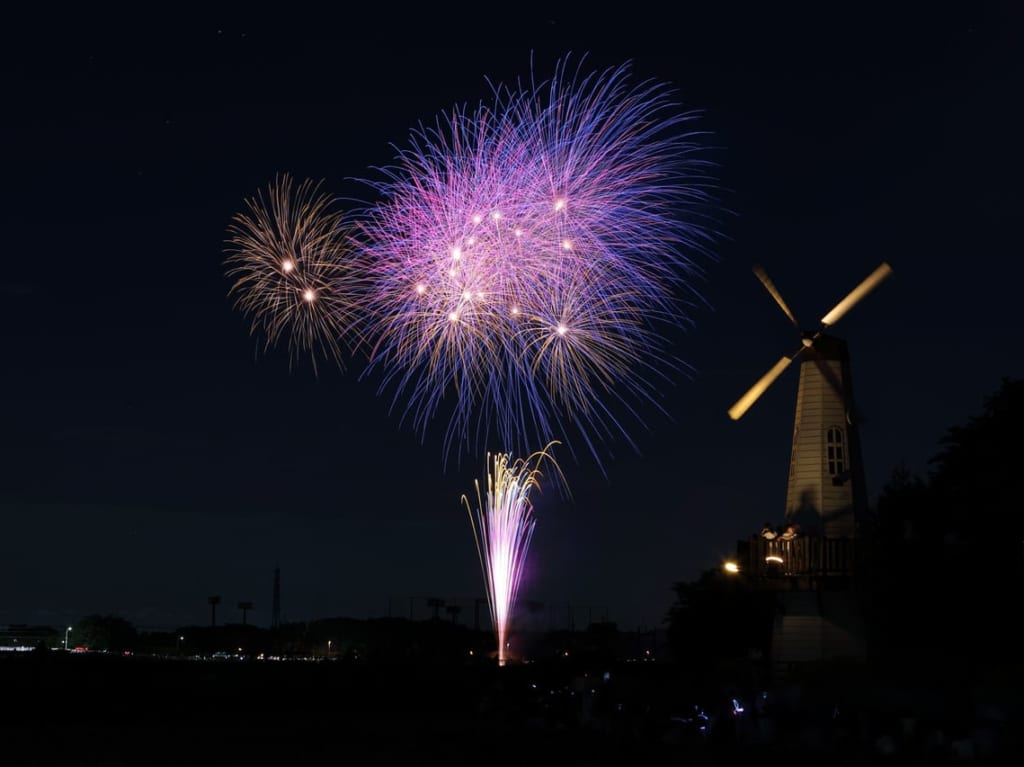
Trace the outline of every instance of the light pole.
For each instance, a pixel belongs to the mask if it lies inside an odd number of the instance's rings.
[[[331,656],[331,654],[332,640],[328,640],[328,652],[327,654],[329,659]]]
[[[69,626],[66,629],[64,643],[64,648],[67,652],[69,648],[69,634],[73,627]]]
[[[178,635],[177,638],[176,654],[180,657],[180,650],[181,642],[184,641],[184,637],[182,635]]]

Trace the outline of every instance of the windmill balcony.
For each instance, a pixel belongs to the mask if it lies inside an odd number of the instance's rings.
[[[852,576],[854,571],[854,541],[849,538],[832,538],[821,536],[799,536],[791,540],[768,540],[757,534],[748,539],[739,541],[737,547],[737,558],[740,570],[751,580],[761,582],[768,587],[791,587],[803,580],[815,580],[825,577],[843,577]]]

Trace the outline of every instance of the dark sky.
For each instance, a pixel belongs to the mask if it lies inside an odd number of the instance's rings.
[[[228,300],[223,247],[230,218],[279,172],[320,180],[338,196],[370,194],[350,181],[389,161],[416,124],[455,104],[485,99],[493,82],[547,73],[564,54],[586,55],[596,69],[633,61],[635,77],[669,81],[686,107],[699,109],[722,188],[720,231],[691,329],[679,336],[677,351],[694,369],[663,392],[668,413],[632,430],[640,455],[619,444],[605,459],[606,478],[591,464],[562,461],[573,498],[542,491],[523,599],[539,599],[562,625],[569,606],[630,628],[658,625],[672,600],[671,586],[715,565],[766,519],[782,520],[797,377],[794,367],[737,423],[725,411],[779,356],[795,351],[798,337],[751,271],[762,263],[802,322],[809,327],[883,260],[895,273],[835,328],[850,346],[871,500],[900,461],[923,474],[946,429],[973,416],[1004,377],[1024,377],[1021,312],[1022,44],[1020,17],[996,6],[967,3],[917,15],[781,16],[679,11],[677,18],[582,20],[566,13],[533,19],[476,19],[445,27],[436,19],[404,19],[400,29],[350,18],[143,20],[13,20],[6,32],[2,76],[5,195],[0,283],[0,621],[61,625],[90,613],[118,613],[144,628],[207,622],[207,595],[222,594],[221,620],[239,620],[236,602],[251,599],[250,622],[269,624],[274,564],[282,569],[282,619],[399,614],[426,617],[428,595],[469,602],[484,591],[469,521],[459,499],[483,469],[483,458],[443,470],[440,429],[419,440],[356,373],[289,365],[284,349],[263,354]]]

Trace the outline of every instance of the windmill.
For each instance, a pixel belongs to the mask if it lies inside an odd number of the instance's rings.
[[[829,538],[855,537],[857,520],[866,507],[866,491],[858,430],[858,417],[853,397],[848,350],[845,342],[828,332],[847,312],[892,273],[891,267],[883,262],[820,320],[820,328],[812,331],[803,329],[773,283],[759,266],[754,272],[801,335],[801,344],[793,354],[781,358],[728,411],[732,420],[738,420],[779,376],[797,359],[801,362],[792,442],[785,517],[788,524],[799,524],[801,532],[823,535]]]
[[[814,541],[850,544],[857,535],[857,523],[866,507],[866,492],[858,429],[859,420],[853,396],[848,350],[844,341],[827,332],[855,305],[892,273],[891,267],[884,262],[821,319],[818,331],[803,330],[781,295],[763,270],[755,267],[755,273],[800,334],[801,344],[793,354],[783,357],[728,410],[731,418],[737,421],[794,361],[801,360],[787,491],[786,523],[799,525],[800,535],[811,534],[800,547],[809,552],[806,544]],[[857,592],[841,577],[831,584],[826,578],[814,577],[783,584],[776,593],[777,613],[772,631],[772,659],[781,667],[794,663],[842,657],[850,659],[866,659],[863,612]],[[826,571],[819,555],[815,567],[819,575]],[[788,548],[800,542],[794,540],[784,543]]]

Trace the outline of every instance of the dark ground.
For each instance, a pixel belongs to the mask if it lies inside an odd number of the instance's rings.
[[[833,688],[831,697],[812,685],[775,689],[760,712],[752,703],[758,692],[700,683],[672,663],[638,663],[587,669],[558,664],[498,668],[491,665],[363,665],[337,661],[205,661],[39,652],[0,654],[0,686],[3,718],[0,722],[0,763],[14,765],[217,765],[357,763],[362,764],[612,765],[753,764],[780,758],[790,765],[928,764],[965,761],[956,755],[971,753],[974,763],[1016,764],[1021,708],[1011,700],[971,698],[964,690],[881,691],[865,701],[866,685],[858,695]],[[734,692],[748,709],[740,718],[728,711]]]

